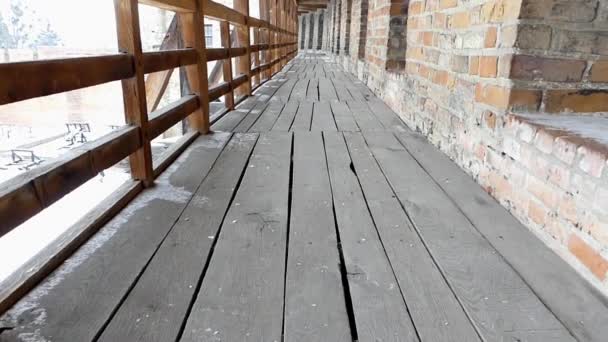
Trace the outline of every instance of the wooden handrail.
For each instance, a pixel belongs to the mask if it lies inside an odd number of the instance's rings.
[[[163,51],[147,52],[143,54],[144,72],[146,74],[171,69],[182,66],[191,65],[197,63],[197,51],[191,48],[185,49],[169,50]]]
[[[127,125],[95,141],[81,146],[48,163],[18,176],[2,184],[0,191],[0,237],[103,170],[129,156],[133,178],[142,180],[146,186],[151,184],[155,175],[152,166],[150,141],[181,120],[188,118],[199,133],[206,133],[209,123],[209,102],[232,92],[246,84],[250,92],[253,87],[252,80],[256,76],[255,87],[259,86],[290,58],[295,50],[288,53],[287,48],[297,43],[289,42],[296,20],[295,13],[278,21],[276,7],[260,7],[269,13],[261,13],[262,19],[248,17],[248,7],[244,13],[209,0],[117,0],[115,4],[120,49],[125,53],[109,55],[9,63],[0,64],[0,105],[122,80]],[[173,34],[180,30],[186,48],[142,53],[137,2],[177,12],[181,30],[173,24]],[[144,75],[172,69],[185,66],[192,93],[148,115]],[[223,48],[205,48],[202,33],[197,29],[203,25],[205,16],[220,19],[225,31],[230,23],[243,26],[240,32],[246,34],[247,39],[241,39],[242,47],[233,47],[230,38],[225,33]],[[224,64],[227,81],[209,88],[207,84],[206,62],[229,59],[235,57],[247,61],[238,68],[239,75],[233,78],[229,62]],[[252,68],[248,55],[262,53],[262,59],[254,58],[256,65]],[[248,40],[250,28],[255,29],[255,45]],[[234,102],[227,99],[227,104],[231,109]],[[155,94],[155,100],[163,94]]]
[[[149,114],[149,126],[148,135],[149,139],[153,139],[158,136],[177,123],[185,118],[201,106],[200,105],[198,97],[194,95],[188,95],[160,109]]]
[[[0,237],[7,233],[15,227],[55,202],[97,174],[128,156],[141,147],[140,131],[138,127],[130,126],[125,126],[106,135],[101,138],[69,151],[53,161],[19,175],[3,183],[0,192]]]
[[[103,56],[85,57],[9,63],[0,64],[0,105],[77,89],[132,77],[134,73],[134,66],[133,57],[128,54],[116,54]]]

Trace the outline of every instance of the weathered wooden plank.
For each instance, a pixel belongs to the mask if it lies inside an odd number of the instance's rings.
[[[266,132],[271,130],[278,118],[282,110],[283,110],[284,104],[280,102],[270,102],[260,117],[255,123],[249,130],[249,132]]]
[[[608,310],[605,298],[590,287],[586,281],[572,268],[535,236],[497,202],[446,156],[429,143],[422,135],[409,131],[396,135],[408,151],[446,193],[477,229],[517,271],[543,302],[580,341],[603,341],[608,334],[608,327],[605,323],[608,318]]]
[[[348,281],[359,341],[419,341],[394,275],[365,202],[364,196],[359,185],[357,178],[350,168],[351,163],[342,133],[325,132],[324,137],[335,212]]]
[[[365,103],[375,115],[376,117],[386,129],[395,131],[400,132],[406,131],[406,126],[399,116],[388,107],[380,98],[374,98],[370,99]]]
[[[307,87],[306,99],[309,101],[318,101],[319,99],[319,92],[318,83],[319,83],[318,79],[314,78],[310,79],[308,89]]]
[[[353,116],[357,123],[361,131],[378,130],[384,130],[384,128],[380,122],[375,116],[369,109],[365,102],[361,101],[348,101],[347,103]]]
[[[331,80],[334,86],[339,101],[343,102],[353,100],[358,100],[354,98],[353,98],[350,92],[348,91],[347,86],[347,82],[340,80],[336,79],[332,79],[334,80]]]
[[[289,131],[310,131],[312,120],[313,102],[307,101],[301,101],[296,114],[295,118],[291,127]]]
[[[417,331],[422,341],[455,341],[480,341],[479,337],[458,301],[412,225],[367,146],[361,133],[344,133],[355,171],[360,182],[368,206],[408,307]]]
[[[521,278],[472,225],[432,179],[407,152],[394,136],[376,132],[365,132],[365,139],[399,199],[427,247],[479,333],[484,340],[499,340],[574,341],[573,337],[539,299]]]
[[[274,96],[274,100],[275,99],[284,103],[288,102],[289,99],[292,91],[297,81],[296,79],[288,79],[277,91]]]
[[[247,132],[250,128],[259,118],[261,114],[269,104],[265,102],[257,101],[257,103],[255,107],[251,109],[239,124],[234,128],[233,132]]]
[[[230,112],[225,115],[215,123],[212,127],[213,130],[218,131],[232,132],[232,131],[243,119],[247,114],[252,109],[257,105],[257,101],[253,97],[249,97],[244,100],[236,109]]]
[[[169,167],[179,156],[200,134],[196,131],[188,131],[184,135],[174,142],[166,149],[161,153],[154,158],[153,162],[154,172],[154,176],[157,177]]]
[[[248,159],[257,138],[255,134],[237,134],[232,138],[168,235],[136,284],[118,310],[98,341],[173,341],[177,339],[182,323],[186,319],[186,315],[200,279],[204,274],[205,261],[210,257],[212,246],[241,175],[244,171]]]
[[[360,130],[349,107],[345,103],[335,100],[330,102],[330,104],[334,117],[337,128],[340,131],[358,131]]]
[[[195,341],[211,339],[219,339],[229,341],[251,340],[262,341],[280,341],[282,332],[282,324],[288,207],[291,143],[292,135],[281,131],[261,134],[233,203],[230,208],[223,225],[199,294],[187,322],[181,341]]]
[[[273,126],[272,131],[289,131],[290,127],[291,127],[296,115],[299,105],[299,101],[289,101],[284,107],[279,117]]]
[[[288,101],[292,101],[295,100],[300,101],[305,100],[309,82],[310,80],[307,78],[303,79],[301,79],[297,81],[297,82],[294,86]]]
[[[327,101],[338,100],[338,96],[337,95],[334,87],[330,80],[324,77],[319,79],[319,92],[320,100],[323,101]]]
[[[332,199],[321,133],[296,132],[294,137],[293,178],[289,244],[287,263],[285,306],[285,341],[352,341],[339,266],[339,256],[332,205]]]
[[[84,243],[104,225],[127,205],[143,188],[141,181],[129,180],[122,185],[58,237],[51,243],[24,264],[16,271],[0,282],[0,313],[4,313],[56,269]]]
[[[133,65],[133,57],[127,53],[114,55],[35,61],[8,63],[0,63],[0,73],[2,77],[0,83],[0,105],[77,89],[132,77],[135,72]]]
[[[314,104],[312,120],[311,129],[313,131],[337,131],[336,125],[332,111],[329,102],[316,102]]]
[[[38,340],[71,341],[90,341],[94,339],[136,280],[207,173],[229,138],[229,134],[214,134],[200,137],[175,163],[174,167],[157,178],[154,187],[146,190],[138,196],[117,216],[106,225],[48,278],[25,297],[2,317],[3,326],[14,326],[12,330],[3,332],[1,336],[10,341],[19,339],[24,336],[31,336]]]

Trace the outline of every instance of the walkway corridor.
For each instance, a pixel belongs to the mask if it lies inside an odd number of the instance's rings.
[[[212,124],[213,134],[199,137],[157,180],[156,185],[140,194],[63,265],[0,319],[0,341],[455,341],[600,341],[608,335],[608,304],[580,276],[517,221],[452,162],[408,127],[357,78],[341,70],[323,54],[301,54],[241,105]]]

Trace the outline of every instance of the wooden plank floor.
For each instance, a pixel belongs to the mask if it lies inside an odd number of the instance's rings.
[[[0,318],[0,341],[518,341],[608,341],[608,302],[488,195],[444,155],[411,130],[362,83],[318,52],[300,55],[235,109],[213,123],[214,134],[199,137],[158,180],[156,186],[143,192],[40,285]]]

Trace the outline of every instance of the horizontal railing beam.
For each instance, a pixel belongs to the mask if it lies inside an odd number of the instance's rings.
[[[199,108],[200,104],[198,96],[194,95],[188,95],[168,105],[149,114],[148,138],[151,140],[158,136],[177,123],[185,118]]]
[[[3,183],[0,192],[0,217],[4,217],[0,224],[0,237],[4,235],[28,219],[52,204],[102,171],[110,167],[131,154],[141,146],[141,135],[138,127],[132,126],[125,126],[110,133],[96,140],[69,151],[63,155],[48,163],[19,175]]]
[[[134,73],[134,64],[132,56],[127,54],[111,55],[35,61],[8,63],[0,63],[0,105],[11,103],[37,97],[45,96],[119,80],[132,77]]]
[[[146,74],[171,69],[182,66],[197,64],[197,55],[196,50],[189,48],[184,49],[168,50],[163,51],[147,52],[143,54],[144,72]]]

